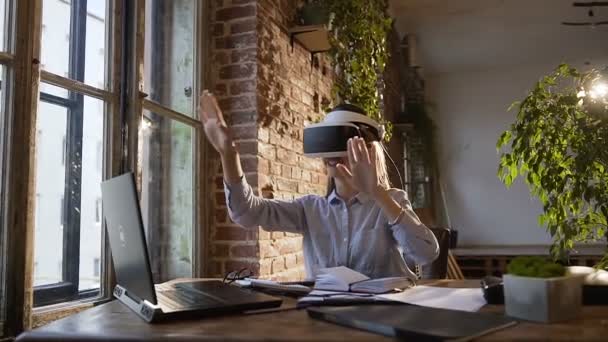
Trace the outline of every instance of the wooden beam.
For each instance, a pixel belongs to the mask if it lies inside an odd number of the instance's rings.
[[[67,88],[87,96],[93,97],[99,99],[109,102],[112,100],[112,94],[108,91],[91,86],[82,82],[63,77],[44,70],[41,70],[41,80],[46,83],[47,83],[64,88]]]
[[[33,246],[35,191],[35,145],[36,117],[40,77],[40,52],[42,5],[42,0],[21,0],[16,2],[16,30],[14,67],[15,77],[13,97],[10,102],[12,109],[12,124],[8,144],[7,190],[6,219],[4,223],[7,230],[7,306],[8,310],[6,323],[8,336],[15,336],[31,326],[31,314],[33,303]]]

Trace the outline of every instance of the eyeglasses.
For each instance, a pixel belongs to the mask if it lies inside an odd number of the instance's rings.
[[[242,269],[229,272],[224,276],[223,281],[224,284],[230,284],[235,281],[238,280],[243,280],[247,278],[252,278],[254,275],[252,271],[251,271],[247,268],[242,268]]]

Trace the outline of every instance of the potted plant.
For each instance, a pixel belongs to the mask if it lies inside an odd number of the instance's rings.
[[[503,275],[505,310],[507,315],[522,319],[547,323],[571,319],[580,314],[582,303],[582,287],[584,276],[576,274],[566,276],[566,269],[562,265],[548,261],[540,257],[517,257],[510,262],[507,269],[507,274]]]
[[[606,146],[608,139],[608,68],[601,71],[593,70],[584,73],[562,63],[551,75],[541,78],[522,102],[516,102],[511,106],[518,108],[516,121],[500,137],[497,143],[497,151],[506,146],[508,150],[501,154],[498,175],[508,188],[519,175],[526,181],[532,195],[538,198],[543,206],[543,212],[539,217],[539,226],[545,226],[554,240],[550,250],[553,258],[567,264],[569,254],[575,247],[575,242],[588,242],[605,240],[608,226],[608,150]],[[608,251],[595,267],[604,269],[608,264]]]
[[[327,8],[322,0],[308,0],[302,4],[298,11],[299,24],[306,26],[313,25],[324,25],[328,24],[329,20],[329,12]]]

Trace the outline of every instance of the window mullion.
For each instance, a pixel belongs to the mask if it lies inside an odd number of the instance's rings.
[[[84,95],[70,91],[70,98],[75,104],[68,112],[68,125],[66,138],[67,150],[66,177],[64,211],[65,215],[63,243],[63,280],[71,284],[72,296],[77,295],[79,282],[80,248],[81,207],[82,157],[83,117]],[[69,78],[83,82],[84,78],[85,64],[87,0],[72,2],[71,11],[70,43]]]

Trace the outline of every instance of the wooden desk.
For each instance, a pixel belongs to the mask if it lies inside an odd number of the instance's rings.
[[[22,342],[35,341],[189,341],[212,340],[253,341],[266,340],[281,341],[290,340],[341,341],[345,340],[354,341],[390,341],[390,338],[344,327],[309,318],[305,310],[292,310],[250,315],[237,315],[186,321],[178,321],[155,324],[147,324],[119,302],[112,301],[20,335],[18,341]],[[608,306],[585,306],[581,318],[568,322],[548,325],[523,322],[512,327],[481,337],[482,341],[527,340],[608,340]],[[468,280],[461,281],[446,280],[432,283],[433,285],[451,287],[478,287],[478,281]],[[503,313],[503,306],[486,306],[480,311],[499,314]],[[286,297],[283,306],[293,306],[296,300]]]

